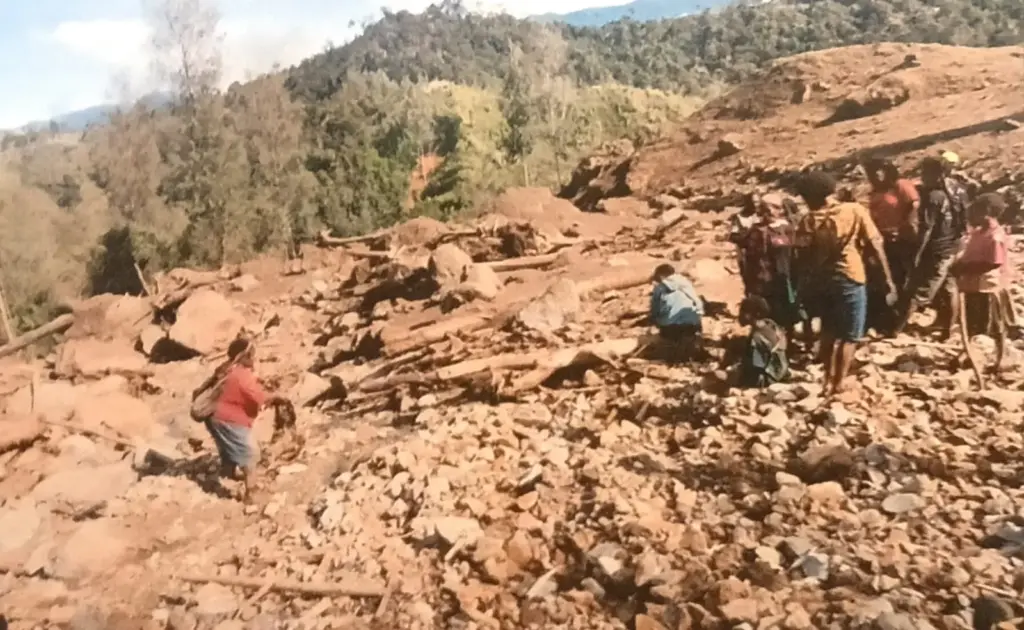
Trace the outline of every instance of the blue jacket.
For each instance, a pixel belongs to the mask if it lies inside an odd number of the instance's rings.
[[[703,304],[689,280],[677,274],[667,277],[655,285],[651,295],[651,319],[658,328],[673,325],[687,325],[700,326],[704,309]]]

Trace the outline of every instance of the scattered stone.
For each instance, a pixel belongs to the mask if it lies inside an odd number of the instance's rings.
[[[254,290],[260,286],[260,281],[250,274],[244,274],[239,276],[231,281],[231,290],[238,292],[246,292]]]
[[[881,506],[882,510],[893,515],[898,515],[918,510],[924,507],[925,502],[919,495],[907,493],[900,493],[891,495],[884,499]]]
[[[758,621],[759,617],[759,609],[757,600],[750,598],[741,598],[729,602],[721,607],[721,613],[727,620],[733,623],[742,622],[754,623]]]
[[[634,626],[635,630],[666,630],[665,626],[650,616],[641,614],[636,616],[634,620]]]
[[[230,588],[218,584],[208,583],[203,585],[196,591],[195,598],[196,605],[194,610],[196,615],[203,617],[214,617],[233,614],[239,608],[239,600]]]

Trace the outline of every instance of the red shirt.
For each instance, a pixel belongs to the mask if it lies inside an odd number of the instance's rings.
[[[251,427],[267,397],[263,389],[251,369],[237,365],[230,369],[226,377],[217,402],[214,418],[223,423]]]
[[[871,193],[869,209],[871,217],[879,231],[885,234],[896,234],[902,232],[913,223],[914,204],[920,201],[919,194],[915,186],[911,181],[904,179],[898,179],[894,189],[882,192],[875,192]]]

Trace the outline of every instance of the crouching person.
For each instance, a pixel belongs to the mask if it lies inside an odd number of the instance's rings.
[[[676,346],[678,358],[690,358],[699,350],[704,309],[703,303],[690,280],[677,273],[670,264],[662,264],[657,267],[652,278],[654,284],[651,296],[650,313],[651,323],[657,327],[662,338]]]

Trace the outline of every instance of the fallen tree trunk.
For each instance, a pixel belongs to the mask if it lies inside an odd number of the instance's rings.
[[[496,272],[505,272],[526,269],[536,269],[546,267],[556,262],[560,256],[559,252],[540,255],[509,259],[505,260],[482,263],[481,264],[489,267]]]
[[[128,448],[134,449],[138,445],[124,437],[105,432],[106,431],[83,427],[72,423],[47,419],[40,416],[39,421],[42,424],[64,429],[71,432],[106,440],[118,445]]]
[[[649,283],[657,263],[651,263],[627,267],[595,278],[579,282],[577,286],[581,294],[596,293],[619,290],[624,290]]]
[[[378,251],[358,249],[352,249],[344,252],[354,258],[363,258],[375,260],[388,260],[392,258],[391,253],[383,251]]]
[[[434,344],[453,334],[474,332],[485,328],[492,322],[491,318],[480,315],[472,315],[463,317],[450,318],[417,330],[411,334],[385,343],[384,351],[387,356],[396,356]]]
[[[233,587],[264,590],[282,593],[289,592],[322,597],[342,596],[363,598],[370,597],[382,597],[388,592],[384,585],[373,584],[367,579],[354,580],[343,582],[300,582],[281,580],[269,580],[258,578],[239,576],[200,575],[179,575],[177,579],[193,583],[210,583]]]
[[[334,247],[367,242],[380,238],[383,234],[377,233],[353,237],[335,237],[331,236],[325,231],[318,233],[317,243],[322,247]]]
[[[510,353],[469,360],[439,368],[433,376],[433,380],[450,381],[490,370],[500,370],[533,369],[546,370],[549,374],[554,371],[571,365],[576,362],[581,355],[612,358],[626,357],[644,346],[651,341],[644,337],[630,337],[596,342],[573,347],[554,350],[545,350],[528,353]],[[420,377],[430,380],[430,376]]]
[[[578,364],[598,364],[612,362],[617,359],[625,358],[642,350],[658,338],[644,336],[608,340],[555,351],[539,362],[537,367],[530,372],[516,379],[506,391],[507,394],[531,390],[539,386],[551,377],[559,370]]]
[[[0,358],[6,357],[19,351],[43,339],[66,330],[73,325],[75,318],[74,314],[65,314],[38,328],[23,335],[0,347]]]

